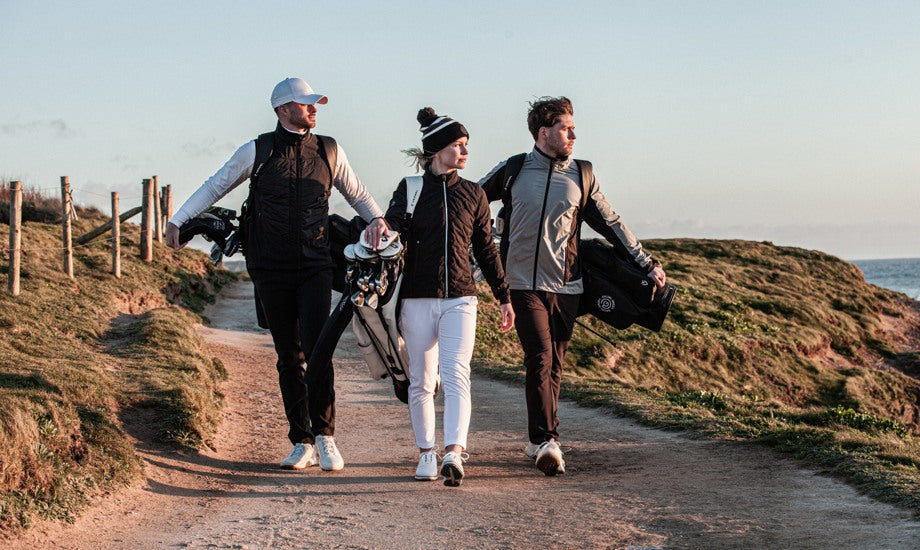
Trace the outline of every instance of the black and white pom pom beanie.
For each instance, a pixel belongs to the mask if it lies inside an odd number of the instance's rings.
[[[418,111],[417,119],[421,126],[423,152],[427,156],[432,156],[439,151],[462,137],[470,137],[464,126],[450,117],[437,115],[432,107],[426,107]]]

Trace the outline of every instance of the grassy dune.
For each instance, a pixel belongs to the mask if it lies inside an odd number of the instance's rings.
[[[68,521],[97,494],[137,479],[142,467],[123,427],[135,423],[162,440],[192,448],[207,444],[216,425],[221,398],[217,385],[225,375],[222,366],[211,358],[193,327],[201,318],[195,314],[232,275],[212,268],[203,254],[189,251],[170,253],[161,245],[156,247],[155,261],[147,265],[137,259],[138,226],[123,224],[122,279],[109,275],[110,255],[108,235],[74,251],[74,281],[61,272],[60,225],[53,218],[60,201],[33,196],[23,227],[22,294],[14,298],[6,292],[8,273],[8,225],[0,225],[0,457],[0,531],[9,535],[30,524],[35,516]],[[75,237],[107,220],[98,211],[82,210],[73,231]],[[0,210],[8,209],[0,196]]]
[[[614,347],[578,326],[570,346],[563,382],[564,396],[589,405],[605,407],[655,426],[690,430],[700,435],[768,444],[807,460],[825,470],[842,476],[870,494],[920,511],[920,380],[920,306],[905,296],[867,284],[856,266],[822,253],[755,242],[680,239],[645,243],[662,261],[671,281],[681,288],[662,331],[657,334],[635,327],[619,332],[587,316],[580,319],[616,343]],[[497,318],[497,306],[485,292],[480,294],[484,318],[478,328],[476,371],[497,377],[523,381],[522,357],[516,337],[498,335],[492,320]]]

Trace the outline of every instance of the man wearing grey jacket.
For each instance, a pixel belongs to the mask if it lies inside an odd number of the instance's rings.
[[[515,326],[524,351],[529,441],[524,451],[545,474],[551,476],[564,473],[565,465],[558,441],[558,401],[564,357],[574,327],[580,296],[584,290],[578,254],[580,223],[585,222],[644,270],[659,289],[665,285],[666,277],[658,261],[650,256],[605,199],[591,171],[583,172],[579,166],[587,162],[570,159],[575,140],[572,103],[566,97],[539,99],[531,104],[527,119],[529,129],[535,140],[535,148],[526,154],[516,176],[509,167],[511,159],[501,162],[480,181],[490,201],[502,199],[504,203],[501,252],[516,318]],[[591,181],[582,182],[584,172]]]

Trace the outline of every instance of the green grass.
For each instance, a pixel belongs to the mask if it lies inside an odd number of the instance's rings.
[[[920,344],[917,340],[918,304],[898,294],[867,284],[856,266],[819,252],[755,242],[679,239],[644,243],[661,261],[679,291],[662,331],[657,334],[634,326],[620,332],[589,317],[579,319],[614,342],[615,346],[577,326],[566,359],[562,395],[586,405],[603,407],[653,426],[690,431],[700,436],[766,444],[807,460],[820,469],[841,476],[869,494],[920,512],[920,382]],[[516,336],[499,336],[493,326],[498,306],[482,291],[474,369],[489,376],[523,382],[522,356]],[[886,323],[913,325],[913,335],[905,341],[886,332]]]
[[[109,275],[110,257],[109,240],[106,236],[75,250],[73,281],[60,270],[60,227],[54,217],[60,203],[47,198],[46,204],[39,201],[23,227],[21,296],[7,294],[8,226],[0,224],[0,286],[0,486],[0,530],[8,536],[30,525],[35,517],[68,521],[99,494],[139,479],[143,469],[124,428],[142,412],[154,439],[193,450],[211,442],[222,397],[217,387],[226,372],[209,354],[193,326],[201,320],[198,314],[219,287],[235,277],[228,272],[214,269],[202,253],[186,250],[175,253],[155,244],[155,261],[148,264],[137,259],[138,226],[126,223],[122,229],[122,279]],[[99,212],[81,210],[72,234],[78,236],[106,220]],[[35,221],[50,218],[50,223]]]

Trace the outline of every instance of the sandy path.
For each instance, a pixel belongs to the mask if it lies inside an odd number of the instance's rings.
[[[871,500],[839,481],[820,476],[762,447],[687,439],[680,435],[644,428],[630,421],[567,403],[559,411],[569,472],[558,478],[545,478],[521,452],[526,430],[522,388],[479,378],[473,380],[474,407],[467,478],[461,488],[450,489],[437,482],[417,482],[412,479],[416,459],[406,407],[394,398],[389,383],[373,381],[345,338],[336,358],[336,385],[339,401],[336,439],[346,461],[346,469],[330,474],[313,467],[301,472],[282,471],[274,466],[288,451],[270,340],[265,333],[255,332],[250,285],[244,282],[224,290],[218,303],[206,313],[215,325],[200,330],[231,373],[224,386],[227,402],[215,452],[182,455],[138,442],[148,473],[146,485],[117,493],[67,527],[43,524],[17,544],[21,547],[102,548],[199,547],[217,548],[384,547],[417,548],[452,544],[470,547],[528,547],[538,544],[556,547],[767,548],[918,548],[920,525],[908,512]]]

